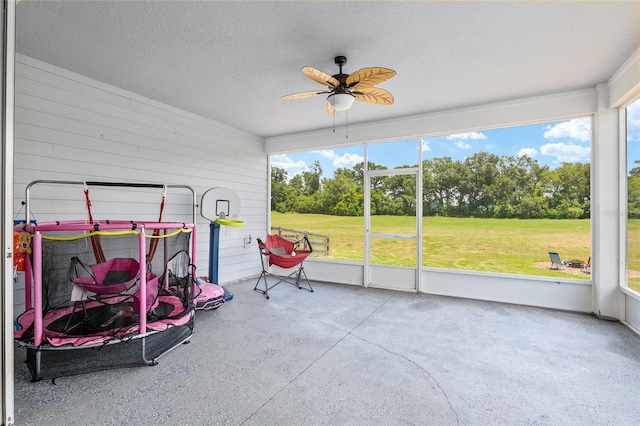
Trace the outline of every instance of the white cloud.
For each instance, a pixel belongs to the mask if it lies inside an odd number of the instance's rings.
[[[352,168],[356,164],[363,162],[364,158],[358,154],[345,153],[345,154],[339,157],[335,157],[333,164],[336,168]]]
[[[337,156],[333,150],[322,150],[320,151],[316,151],[324,158],[328,158],[326,159],[334,160]]]
[[[564,138],[575,139],[584,142],[590,142],[592,133],[591,130],[591,120],[588,118],[580,118],[559,123],[554,126],[547,126],[544,135],[544,139],[559,139]]]
[[[538,151],[534,148],[522,148],[517,152],[516,156],[519,157],[523,156],[527,156],[530,158],[535,158],[538,153]]]
[[[427,140],[423,140],[421,144],[422,153],[423,152],[427,152],[431,151],[431,146],[430,148],[429,141]]]
[[[471,145],[460,140],[456,142],[455,143],[456,147],[457,147],[460,149],[470,149],[471,147]]]
[[[573,144],[567,144],[560,142],[558,143],[549,143],[541,146],[540,151],[542,155],[556,157],[558,162],[575,162],[588,160],[590,157],[590,147]]]
[[[459,140],[466,140],[473,139],[471,140],[483,139],[487,139],[488,137],[482,133],[478,132],[470,132],[468,133],[456,134],[450,135],[446,137],[448,140],[458,139]]]
[[[271,162],[272,166],[281,168],[285,170],[290,178],[300,173],[309,169],[306,163],[302,160],[295,162],[285,154],[280,155],[275,155],[271,157]]]

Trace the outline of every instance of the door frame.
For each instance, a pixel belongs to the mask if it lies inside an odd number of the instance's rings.
[[[371,244],[371,238],[381,238],[394,239],[399,238],[416,240],[415,286],[415,292],[422,292],[422,249],[423,245],[422,236],[423,229],[422,218],[422,159],[420,154],[419,167],[393,169],[375,170],[368,170],[367,161],[365,161],[364,176],[364,270],[364,287],[369,287],[372,281]],[[371,177],[394,176],[396,175],[414,175],[416,179],[416,211],[415,215],[416,225],[416,234],[380,234],[371,232]],[[366,156],[366,146],[365,148],[365,158]]]
[[[3,425],[14,424],[14,388],[13,295],[13,191],[14,124],[15,68],[15,16],[16,0],[3,0],[2,18],[0,32],[2,40],[3,52],[0,59],[2,74],[2,88],[0,112],[2,114],[1,129],[2,148],[0,154],[2,158],[2,174],[1,195],[2,225],[0,231],[3,246],[2,279],[3,286],[0,290],[0,304],[2,308],[1,326],[2,330],[2,378],[1,385],[2,417],[1,421]]]

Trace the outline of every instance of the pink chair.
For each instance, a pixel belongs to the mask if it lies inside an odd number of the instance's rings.
[[[86,266],[75,256],[71,259],[70,274],[70,279],[74,286],[82,291],[74,297],[72,292],[72,300],[75,305],[64,329],[68,331],[89,320],[85,300],[90,299],[99,301],[120,295],[124,295],[140,281],[140,265],[138,261],[132,258],[115,258],[102,263]],[[158,277],[149,271],[146,277],[146,296],[145,301],[147,313],[158,306]],[[76,310],[78,301],[81,303],[84,316],[80,323],[69,326]],[[140,288],[132,296],[135,309],[139,315],[141,311]],[[113,323],[106,323],[102,325],[108,327]],[[89,296],[89,292],[95,295]],[[134,313],[132,308],[130,314]]]

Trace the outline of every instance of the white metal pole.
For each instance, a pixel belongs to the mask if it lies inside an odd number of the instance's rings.
[[[2,151],[0,155],[2,159],[2,222],[1,231],[3,247],[2,275],[3,279],[0,294],[2,309],[2,387],[1,391],[2,407],[2,424],[7,425],[14,424],[14,357],[13,334],[13,244],[13,177],[14,129],[14,103],[15,81],[14,71],[15,49],[15,0],[3,0],[2,37],[3,46],[2,65]]]
[[[370,218],[370,189],[371,183],[368,171],[368,154],[367,145],[365,142],[364,147],[363,181],[364,193],[364,260],[363,283],[363,287],[368,287],[371,283],[371,272],[370,249],[370,233],[371,229]]]
[[[422,150],[423,138],[421,137],[418,141],[418,170],[416,176],[416,209],[417,231],[417,239],[416,248],[417,252],[416,267],[416,291],[419,293],[423,292],[422,283],[422,264],[423,254],[422,256],[423,248],[423,165]]]

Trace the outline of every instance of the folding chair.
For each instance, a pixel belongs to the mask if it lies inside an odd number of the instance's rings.
[[[139,264],[134,258],[115,258],[105,262],[92,265],[86,267],[78,257],[72,257],[69,270],[69,277],[74,286],[71,295],[71,301],[75,303],[65,326],[65,332],[69,331],[83,323],[89,321],[85,300],[94,300],[100,302],[111,297],[122,295],[132,295],[128,292],[140,281]],[[146,276],[146,312],[152,311],[158,304],[158,277],[149,271]],[[132,296],[136,312],[140,314],[141,300],[139,288]],[[79,302],[84,314],[82,319],[72,326],[71,322],[75,315]],[[134,314],[134,308],[129,308],[125,313],[124,309],[121,313]],[[102,324],[104,328],[112,325],[113,321]],[[111,320],[115,320],[119,317],[115,315]]]
[[[565,267],[565,262],[562,261],[558,252],[549,251],[549,255],[551,260],[551,268],[549,269],[561,269],[564,265]]]
[[[301,240],[293,242],[284,238],[279,235],[274,234],[267,236],[264,242],[259,238],[257,238],[258,245],[262,266],[262,272],[254,288],[254,290],[263,294],[269,299],[268,291],[282,282],[285,282],[310,292],[314,291],[304,271],[303,261],[312,253],[313,249],[306,235]],[[272,265],[284,269],[298,268],[286,276],[280,276],[271,272]],[[267,276],[273,276],[279,280],[270,286],[267,280]],[[301,275],[303,275],[308,287],[303,287],[300,282]],[[262,279],[264,282],[264,289],[258,287]],[[291,280],[295,274],[295,281]]]

